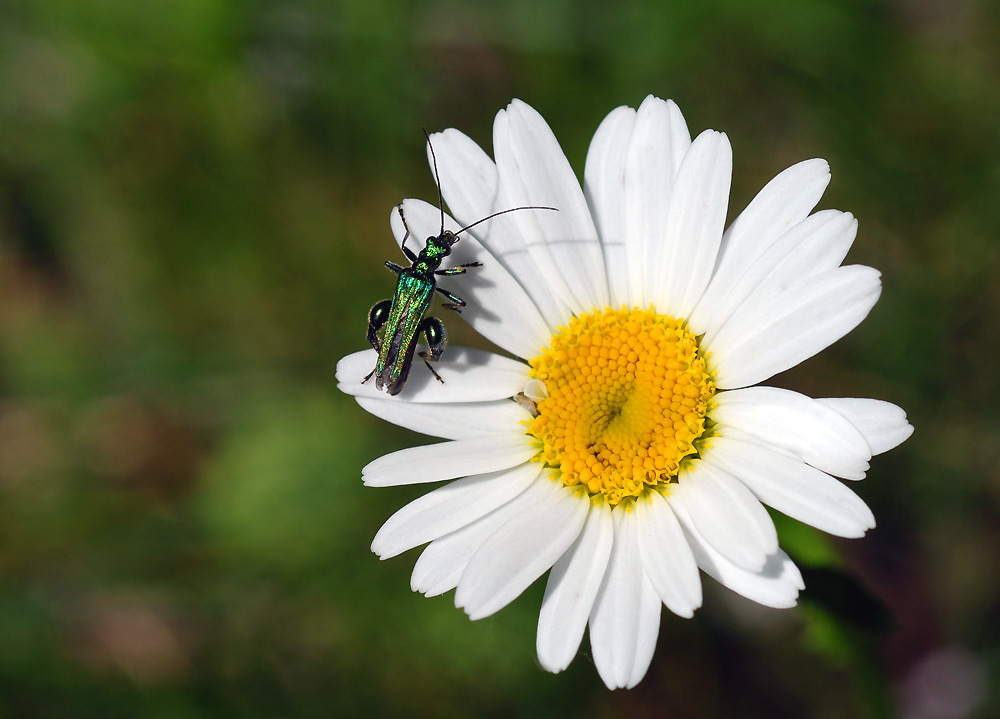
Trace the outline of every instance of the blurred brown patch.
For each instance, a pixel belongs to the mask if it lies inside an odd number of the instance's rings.
[[[183,495],[194,483],[207,450],[207,442],[190,419],[180,412],[159,402],[128,395],[101,399],[93,405],[82,424],[83,442],[88,447],[98,472],[117,486],[145,491],[157,498],[167,500]]]
[[[0,401],[0,484],[8,486],[19,485],[49,474],[65,462],[65,448],[59,441],[52,424],[52,418],[45,403],[34,401],[28,402]]]
[[[193,645],[191,633],[171,610],[150,599],[131,593],[119,594],[102,594],[90,597],[77,609],[71,623],[69,649],[73,656],[91,669],[103,673],[121,673],[137,684],[155,684],[173,682],[189,674]]]

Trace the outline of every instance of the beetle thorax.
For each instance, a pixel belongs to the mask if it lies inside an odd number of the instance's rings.
[[[419,254],[418,261],[431,265],[435,268],[450,254],[452,245],[459,239],[450,231],[446,230],[441,235],[428,237],[424,247]]]

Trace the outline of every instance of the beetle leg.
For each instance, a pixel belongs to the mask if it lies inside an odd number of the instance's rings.
[[[367,334],[367,339],[375,350],[380,353],[382,344],[377,335],[378,332],[387,320],[391,310],[392,301],[387,299],[379,302],[372,307],[369,313],[369,324]],[[374,368],[362,381],[363,384],[368,381],[374,373]]]
[[[385,264],[386,268],[392,271],[397,274],[399,274],[404,270],[401,266],[386,260]]]
[[[450,300],[450,302],[443,303],[442,306],[460,313],[462,307],[466,307],[467,303],[463,299],[444,289],[436,286],[435,290]]]
[[[406,247],[406,241],[411,234],[410,230],[406,221],[405,215],[402,204],[398,204],[396,208],[401,219],[405,230],[404,238],[400,244],[403,252],[412,263],[417,262],[417,256],[413,251]]]
[[[466,273],[466,268],[483,266],[483,263],[479,262],[472,262],[459,265],[454,267],[436,271],[435,275],[457,275]]]
[[[436,379],[443,384],[443,380],[429,363],[438,361],[447,346],[447,336],[445,328],[441,321],[433,317],[426,317],[418,327],[418,333],[422,333],[426,339],[428,347],[428,351],[422,351],[418,353]]]

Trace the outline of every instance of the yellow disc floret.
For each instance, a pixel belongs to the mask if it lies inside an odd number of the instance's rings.
[[[637,497],[646,487],[668,484],[675,479],[684,459],[698,453],[694,443],[705,434],[705,411],[715,391],[713,376],[696,339],[683,321],[648,310],[623,309],[589,313],[574,318],[553,337],[549,348],[531,361],[531,376],[544,382],[548,396],[537,402],[537,416],[530,422],[530,433],[543,444],[539,460],[556,470],[567,486],[584,485],[591,494],[602,494],[611,505],[627,497]]]

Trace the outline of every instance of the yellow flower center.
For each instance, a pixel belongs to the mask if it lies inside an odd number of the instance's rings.
[[[549,396],[537,402],[537,415],[530,423],[530,432],[543,446],[538,459],[556,471],[567,486],[584,485],[592,495],[602,494],[611,505],[627,497],[637,497],[645,488],[674,482],[684,459],[698,453],[694,442],[705,434],[706,409],[715,391],[713,375],[695,337],[682,320],[643,309],[594,311],[574,318],[553,337],[549,348],[531,361],[531,377],[543,381]]]

